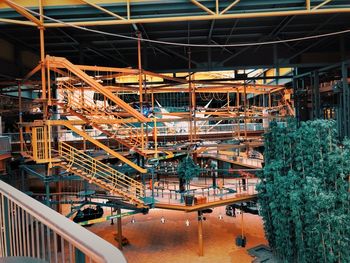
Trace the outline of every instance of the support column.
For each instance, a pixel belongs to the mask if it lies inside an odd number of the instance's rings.
[[[117,208],[117,216],[118,214],[117,221],[117,237],[120,251],[121,250],[123,250],[122,239],[122,226],[121,209],[119,208]]]
[[[188,53],[188,87],[189,93],[188,91],[189,105],[189,140],[191,144],[193,141],[193,136],[192,132],[193,128],[193,114],[194,110],[193,106],[192,93],[193,92],[192,88],[192,84],[191,67],[191,51],[189,48]]]
[[[142,69],[141,50],[141,33],[139,32],[137,33],[138,39],[138,62],[139,80],[139,99],[140,113],[143,114],[143,86]],[[141,123],[141,148],[143,151],[144,147],[144,125],[145,124]]]
[[[199,252],[199,256],[203,256],[204,255],[203,248],[203,215],[202,211],[198,211],[198,238]]]
[[[24,151],[24,144],[23,129],[22,125],[21,125],[23,121],[22,103],[22,101],[21,84],[22,83],[18,82],[18,89],[19,107],[19,127],[20,145],[20,150],[22,154]],[[0,133],[1,135],[1,131],[0,129]]]
[[[50,207],[50,187],[48,182],[45,182],[45,186],[46,198],[46,202],[45,202],[48,207]]]
[[[343,110],[342,108],[343,114],[343,122],[342,122],[344,126],[344,136],[348,137],[350,134],[350,122],[349,124],[350,118],[350,104],[349,106],[350,100],[350,94],[348,82],[348,64],[344,62],[343,61],[341,70],[342,72],[342,76],[343,96]]]
[[[40,26],[39,28],[40,40],[40,56],[41,62],[40,60],[41,66],[41,72],[42,92],[41,97],[43,104],[43,113],[44,119],[47,119],[47,104],[46,99],[47,99],[46,95],[47,89],[46,91],[46,86],[45,57],[45,49],[44,30],[45,30],[44,26]],[[40,21],[43,25],[44,22],[43,11],[43,0],[39,0]]]
[[[246,121],[247,116],[246,115],[247,111],[246,107],[247,109],[247,99],[246,86],[244,83],[244,132],[245,140],[247,140],[247,119]]]
[[[320,100],[319,81],[319,76],[318,71],[314,71],[313,73],[312,80],[313,78],[312,85],[313,102],[312,105],[313,119],[317,119],[320,118]]]
[[[238,135],[238,139],[240,136],[240,116],[239,112],[240,102],[240,95],[238,87],[236,90],[236,105],[238,114],[236,121],[237,119],[236,123],[237,121]]]

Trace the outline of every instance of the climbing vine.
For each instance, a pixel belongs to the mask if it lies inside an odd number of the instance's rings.
[[[262,180],[257,188],[259,193],[259,199],[266,235],[270,245],[282,262],[350,262],[350,200],[349,185],[350,163],[350,141],[338,142],[334,122],[317,120],[303,123],[298,129],[294,122],[289,122],[287,127],[279,127],[276,123],[272,123],[270,130],[265,136],[265,165],[263,171],[258,175]]]

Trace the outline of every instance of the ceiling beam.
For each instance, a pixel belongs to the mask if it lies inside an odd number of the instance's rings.
[[[216,15],[216,13],[211,10],[196,0],[190,0],[192,3],[201,9],[212,15]]]
[[[3,0],[6,4],[20,14],[28,19],[34,23],[38,26],[42,27],[43,25],[43,23],[37,18],[30,13],[21,6],[9,0]]]
[[[312,8],[312,11],[316,10],[321,7],[332,1],[333,0],[326,0],[324,1],[318,5]]]
[[[236,0],[233,2],[222,11],[221,10],[220,15],[224,14],[225,13],[231,9],[231,8],[240,2],[240,0]]]
[[[101,11],[112,16],[122,20],[125,20],[125,18],[106,9],[98,5],[87,0],[79,0]]]
[[[311,5],[310,0],[305,0],[306,9],[309,10],[311,9]]]
[[[199,21],[217,19],[222,19],[249,18],[272,17],[277,17],[297,15],[306,15],[327,14],[331,14],[350,13],[350,8],[326,8],[322,9],[316,9],[311,12],[305,9],[298,10],[280,11],[253,12],[238,13],[234,13],[219,15],[221,14],[205,15],[181,16],[155,17],[153,18],[132,18],[124,20],[109,20],[87,21],[75,21],[63,23],[59,22],[45,23],[45,27],[49,28],[52,27],[68,27],[72,25],[77,26],[103,26],[124,24],[147,23],[177,22],[180,21]]]
[[[30,21],[26,21],[11,19],[4,18],[0,18],[0,22],[4,23],[15,24],[29,26],[36,26],[36,24],[35,23]]]

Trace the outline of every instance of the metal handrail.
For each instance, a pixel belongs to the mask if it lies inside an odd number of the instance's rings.
[[[93,114],[101,114],[99,118],[107,117],[108,120],[118,119],[122,119],[121,117],[114,114],[109,113],[105,110],[100,108],[90,99],[86,97],[83,97],[75,92],[74,88],[75,88],[72,84],[66,81],[60,81],[59,85],[61,89],[66,89],[70,92],[71,96],[66,95],[62,94],[62,96],[67,96],[68,106],[73,107],[80,109],[84,109],[91,114],[90,118],[93,117]],[[123,127],[122,129],[127,131],[131,136],[127,137],[137,144],[143,143],[140,138],[142,135],[139,129],[135,129],[136,127],[129,123],[119,123],[118,125],[114,124],[110,124],[114,127],[116,126],[118,127],[116,132],[112,136],[117,136],[117,132],[121,128],[117,126],[119,126]]]
[[[0,233],[0,247],[1,245],[0,256],[2,257],[23,256],[40,258],[45,260],[48,258],[50,262],[55,261],[60,257],[65,261],[69,258],[69,262],[84,262],[86,257],[94,262],[119,263],[124,263],[126,260],[122,253],[118,249],[108,242],[73,222],[67,218],[27,195],[2,181],[0,181],[0,223],[3,229]],[[69,250],[70,255],[62,255],[66,252],[64,248],[65,242],[68,242]],[[60,239],[63,246],[61,249],[61,256],[59,256],[57,246]],[[75,260],[73,259],[72,252],[73,248],[75,252]],[[44,249],[42,246],[44,241]]]
[[[63,158],[68,162],[79,167],[79,168],[88,172],[96,169],[96,173],[99,176],[95,179],[103,179],[107,181],[110,185],[116,189],[121,188],[118,190],[125,192],[134,196],[138,198],[142,198],[144,191],[144,185],[130,177],[129,177],[122,173],[95,159],[88,155],[78,150],[66,143],[60,141],[59,146],[59,155]],[[127,188],[134,187],[135,193]],[[73,157],[75,159],[72,161]]]

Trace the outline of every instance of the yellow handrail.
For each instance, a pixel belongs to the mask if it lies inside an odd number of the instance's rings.
[[[116,118],[118,119],[122,119],[120,116],[110,113],[103,109],[99,109],[99,107],[90,99],[81,95],[77,93],[76,87],[67,81],[60,81],[59,84],[60,90],[64,89],[69,91],[69,95],[67,92],[61,94],[65,97],[67,97],[68,106],[72,108],[76,108],[85,111],[89,113],[86,117],[92,121],[93,115],[98,115],[99,122],[101,118],[105,118],[108,122]],[[135,147],[142,147],[142,138],[139,137],[143,135],[136,127],[129,123],[119,123],[117,124],[112,124],[112,127],[116,127],[115,132],[110,132],[110,136],[111,135],[116,137],[120,126],[124,128],[128,131],[128,139],[133,142]]]
[[[141,183],[133,179],[114,169],[103,163],[80,151],[66,143],[62,142],[59,142],[59,153],[60,157],[69,162],[70,167],[74,166],[78,169],[91,175],[90,181],[97,180],[102,180],[107,183],[114,189],[112,190],[118,190],[124,193],[137,199],[144,197],[144,190],[145,186]]]

